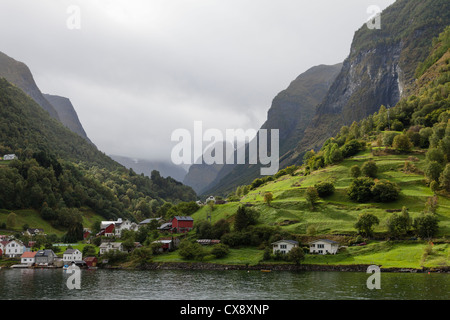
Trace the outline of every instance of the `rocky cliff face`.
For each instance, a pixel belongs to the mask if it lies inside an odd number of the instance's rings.
[[[308,150],[320,148],[325,140],[337,133],[341,126],[350,124],[354,121],[358,121],[379,110],[380,106],[394,106],[399,100],[410,92],[415,80],[414,74],[418,64],[426,58],[433,38],[437,36],[450,22],[450,5],[448,1],[438,0],[413,1],[409,0],[399,0],[381,13],[381,29],[369,29],[365,24],[355,33],[349,57],[345,60],[341,71],[318,108],[313,120],[295,149],[291,158],[299,161],[303,153]]]
[[[49,101],[56,111],[61,122],[69,129],[73,132],[76,133],[88,141],[92,143],[88,137],[82,125],[79,120],[78,116],[70,100],[67,98],[54,95],[44,94],[44,98]]]
[[[0,53],[0,77],[2,77],[22,90],[36,102],[55,119],[58,120],[69,129],[91,143],[84,129],[72,104],[69,99],[62,97],[53,95],[43,94],[37,85],[30,70],[27,65],[12,58],[1,52]]]
[[[42,93],[36,84],[29,68],[25,64],[14,59],[1,52],[0,53],[0,77],[4,78],[11,83],[15,85],[21,89],[34,100],[55,119],[59,120],[58,114],[54,108],[44,97]]]

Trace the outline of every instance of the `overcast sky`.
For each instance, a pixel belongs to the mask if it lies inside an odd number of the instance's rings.
[[[195,120],[203,121],[204,128],[231,129],[258,129],[265,120],[273,98],[300,74],[315,65],[340,63],[348,56],[354,32],[365,23],[369,16],[366,9],[374,4],[384,9],[395,0],[117,0],[0,0],[0,51],[28,65],[42,92],[70,98],[90,139],[105,153],[148,159],[170,159],[170,152],[175,143],[170,140],[171,132],[179,127],[192,131]],[[66,10],[72,5],[79,6],[81,15],[80,29],[69,29],[66,22],[72,15]]]

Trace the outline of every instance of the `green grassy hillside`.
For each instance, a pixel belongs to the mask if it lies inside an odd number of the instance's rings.
[[[44,220],[41,216],[38,211],[32,209],[10,210],[0,209],[0,225],[7,222],[8,215],[13,211],[16,215],[16,222],[14,227],[9,227],[1,232],[3,234],[7,233],[12,234],[23,231],[22,226],[27,225],[31,228],[37,228],[44,229],[45,234],[54,234],[60,237],[64,235],[67,230],[60,229],[56,228],[48,221]],[[91,209],[87,208],[79,208],[82,215],[83,226],[90,229],[94,222],[104,220],[102,216],[94,213]]]
[[[319,234],[356,234],[355,224],[361,212],[369,212],[374,214],[383,222],[390,214],[385,210],[407,207],[412,218],[419,216],[424,210],[427,199],[434,195],[426,183],[426,178],[423,174],[407,173],[402,172],[405,162],[411,155],[399,155],[373,156],[370,151],[364,151],[335,165],[318,170],[307,176],[297,175],[285,175],[258,188],[251,191],[238,202],[233,202],[223,205],[216,205],[212,213],[212,223],[224,218],[231,222],[239,204],[251,204],[261,213],[259,222],[270,225],[277,225],[293,233],[305,234],[308,226],[313,225]],[[378,179],[386,179],[395,182],[401,187],[401,195],[397,201],[389,203],[355,203],[348,198],[346,191],[352,181],[349,173],[350,167],[356,164],[360,164],[372,158],[377,163],[379,170]],[[306,201],[305,196],[306,189],[322,181],[331,181],[335,183],[336,191],[332,196],[321,199],[318,208],[312,210]],[[437,215],[440,221],[439,235],[443,236],[450,234],[450,198],[440,195],[438,198],[439,206],[437,210]],[[197,222],[206,219],[209,208],[205,206],[192,216]],[[420,160],[414,163],[418,168],[422,168],[426,165],[424,155],[413,155]],[[269,207],[264,201],[265,192],[271,192],[275,198]],[[387,232],[386,226],[382,223],[376,227],[375,232]]]

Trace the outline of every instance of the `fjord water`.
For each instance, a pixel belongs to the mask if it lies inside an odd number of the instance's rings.
[[[143,271],[131,270],[81,270],[81,289],[68,289],[66,283],[70,275],[61,269],[1,269],[0,274],[0,299],[26,300],[48,300],[77,299],[96,300],[100,299],[129,300],[172,300],[176,299],[199,300],[207,299],[212,300],[311,300],[384,299],[407,300],[450,300],[450,274],[407,273],[381,273],[381,290],[369,290],[365,284],[370,274],[353,272],[299,272],[221,271],[196,271],[162,270]]]

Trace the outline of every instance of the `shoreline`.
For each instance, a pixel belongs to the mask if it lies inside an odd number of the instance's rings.
[[[260,271],[319,271],[328,272],[332,271],[347,272],[362,272],[367,273],[367,268],[371,265],[324,265],[302,264],[298,265],[292,264],[269,264],[247,265],[232,265],[211,263],[195,262],[154,262],[132,268],[132,269],[143,270],[213,270],[220,271],[237,270]],[[415,268],[384,267],[380,266],[381,272],[417,273],[425,273],[429,272],[434,273],[450,273],[450,267],[434,267],[428,268],[424,267],[419,269]],[[108,269],[112,267],[104,267]]]

